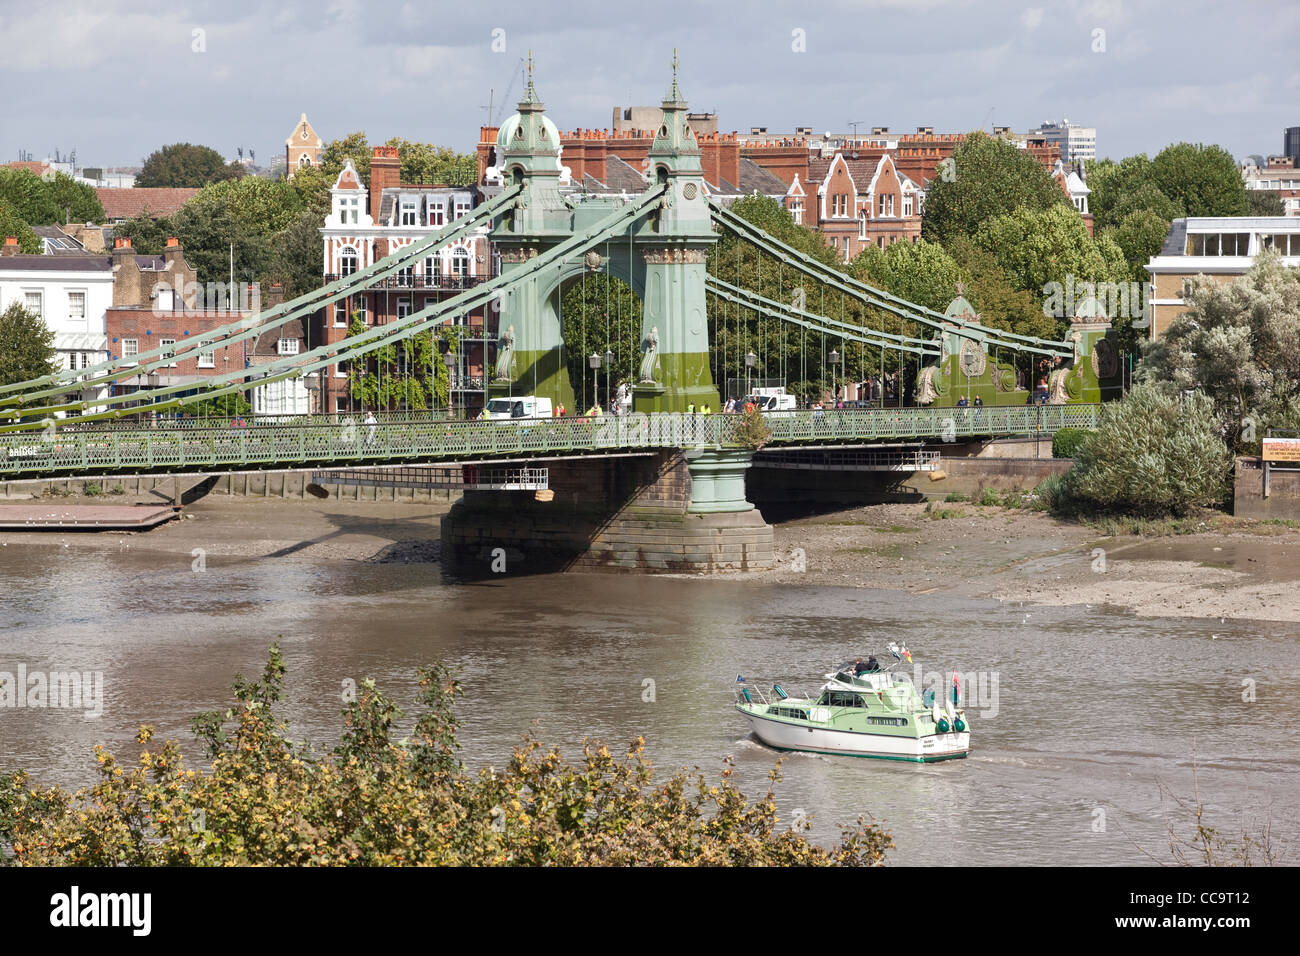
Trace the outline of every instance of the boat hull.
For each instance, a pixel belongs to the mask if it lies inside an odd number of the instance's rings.
[[[780,750],[919,762],[934,762],[967,757],[970,749],[970,732],[948,733],[914,736],[839,730],[774,719],[737,707],[748,719],[755,737],[767,746]]]

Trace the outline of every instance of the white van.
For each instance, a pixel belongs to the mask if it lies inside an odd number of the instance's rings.
[[[553,414],[552,400],[534,396],[519,396],[521,397],[495,398],[489,400],[481,417],[485,419],[497,420],[552,418]]]
[[[796,397],[786,393],[783,387],[755,389],[749,400],[754,403],[759,410],[765,412],[792,410],[796,409],[797,405]]]

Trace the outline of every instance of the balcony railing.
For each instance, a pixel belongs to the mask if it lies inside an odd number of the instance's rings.
[[[430,291],[463,291],[474,287],[488,280],[488,276],[469,276],[447,275],[443,276],[405,275],[394,275],[372,280],[367,284],[367,289]],[[338,274],[325,274],[323,278],[323,285],[348,277]]]

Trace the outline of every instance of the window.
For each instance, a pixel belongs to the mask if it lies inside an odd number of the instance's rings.
[[[68,292],[68,316],[71,321],[76,322],[84,321],[86,314],[86,293],[82,291]]]
[[[425,259],[424,272],[426,285],[437,285],[441,277],[441,258],[438,256],[431,256]]]
[[[417,201],[414,199],[408,199],[404,198],[401,202],[400,213],[400,225],[405,226],[414,226],[416,223],[416,217]]]
[[[908,217],[913,215],[913,196],[909,194],[910,195],[904,195],[902,204],[903,208],[903,216]]]
[[[906,726],[909,720],[904,717],[887,717],[869,716],[867,720],[869,724],[881,726]]]
[[[162,357],[169,358],[174,357],[174,347],[176,343],[176,339],[168,339],[164,338],[159,340],[159,345],[162,351]],[[176,367],[177,363],[174,361],[170,363],[169,367]]]
[[[295,355],[299,354],[300,344],[298,338],[280,338],[278,341],[278,354],[283,355]]]
[[[445,220],[445,207],[441,199],[437,197],[430,197],[428,209],[428,225],[432,227],[443,227]]]
[[[463,199],[458,197],[455,202],[455,218],[459,218],[467,214],[471,208],[468,199]]]
[[[878,215],[884,217],[893,217],[895,208],[895,196],[890,192],[889,194],[884,194],[879,197],[879,210]]]
[[[818,700],[818,705],[836,707],[849,707],[863,709],[867,706],[862,696],[855,693],[840,691],[825,691]]]
[[[865,211],[859,215],[859,239],[864,240],[868,237],[866,235],[867,229],[867,217]]]
[[[134,364],[139,353],[138,343],[138,339],[132,338],[122,340],[122,358],[124,362],[130,363]]]
[[[197,356],[197,368],[215,368],[215,350],[200,351]]]
[[[43,293],[40,291],[29,291],[24,292],[25,306],[26,310],[33,313],[39,317],[44,318],[43,307]]]
[[[359,197],[343,197],[339,199],[339,219],[341,224],[357,224],[359,221]]]
[[[400,298],[396,300],[396,316],[399,320],[411,314],[411,300],[408,298]]]
[[[334,327],[346,327],[348,323],[347,316],[346,300],[339,300],[334,305]]]
[[[452,269],[455,276],[462,278],[468,276],[469,272],[469,256],[467,250],[460,248],[454,251],[452,259]]]
[[[341,253],[339,261],[340,275],[345,277],[354,274],[358,268],[358,258],[356,248],[349,246],[345,246]]]
[[[790,205],[790,213],[795,224],[802,225],[802,219],[803,207],[802,202],[798,200],[793,200]]]

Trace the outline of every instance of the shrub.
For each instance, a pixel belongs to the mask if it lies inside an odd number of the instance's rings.
[[[717,783],[682,770],[656,783],[639,738],[619,756],[590,740],[574,764],[529,734],[504,769],[469,773],[458,763],[454,699],[461,686],[440,664],[418,672],[422,710],[407,740],[391,739],[403,712],[367,679],[344,710],[346,730],[334,751],[322,756],[291,740],[275,714],[287,668],[274,644],[261,680],[235,679],[235,703],[229,710],[201,715],[192,725],[213,763],[206,774],[188,770],[174,741],[150,748],[152,728],[140,728],[141,757],[133,768],[98,747],[99,782],[75,794],[36,785],[22,772],[0,775],[0,847],[18,864],[79,866],[230,865],[859,865],[881,863],[892,842],[888,834],[860,819],[831,849],[811,844],[796,827],[780,826],[772,791],[752,803],[734,784],[729,762]]]
[[[953,492],[946,495],[945,502],[955,503],[966,502],[970,501],[970,497],[964,493],[958,492]]]
[[[1002,498],[994,488],[984,488],[977,502],[981,506],[994,506],[1002,504]]]
[[[1080,447],[1092,434],[1092,430],[1083,428],[1067,427],[1059,430],[1053,435],[1052,452],[1054,458],[1075,458]]]
[[[748,409],[736,417],[733,432],[733,440],[735,444],[757,451],[762,449],[771,439],[772,433],[762,412],[755,405],[750,405]]]
[[[1184,514],[1193,509],[1221,504],[1226,494],[1230,460],[1210,399],[1198,394],[1171,396],[1151,386],[1137,386],[1122,400],[1105,407],[1098,430],[1078,449],[1077,463],[1051,491],[1065,510],[1091,510],[1147,515]]]

